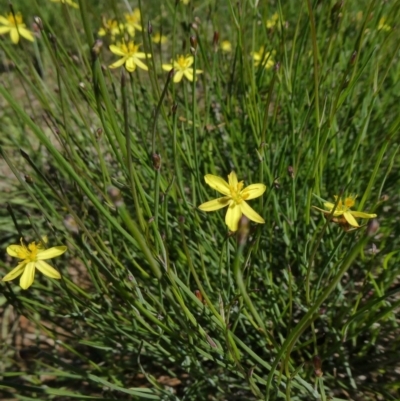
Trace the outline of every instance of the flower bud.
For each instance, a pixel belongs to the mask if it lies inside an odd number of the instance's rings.
[[[322,369],[322,362],[321,358],[317,355],[316,354],[313,358],[314,372],[317,377],[322,377],[323,374]]]
[[[161,156],[158,154],[154,153],[152,156],[153,164],[153,168],[158,171],[161,167]]]
[[[374,236],[377,232],[379,229],[379,225],[380,227],[378,220],[374,218],[374,219],[369,220],[367,227],[367,231],[366,231],[368,236]]]
[[[123,206],[123,200],[121,192],[118,188],[111,186],[110,185],[107,189],[107,193],[109,197],[111,202],[113,203],[116,208]]]

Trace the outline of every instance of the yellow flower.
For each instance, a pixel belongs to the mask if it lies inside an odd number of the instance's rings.
[[[345,199],[343,204],[342,199],[339,199],[337,206],[333,214],[333,218],[344,216],[345,222],[341,219],[333,220],[341,225],[346,222],[353,227],[360,227],[355,218],[355,217],[367,219],[374,218],[378,215],[374,214],[370,214],[362,212],[349,210],[354,206],[355,202],[355,196],[350,196],[345,198]],[[330,215],[334,208],[335,204],[330,202],[325,202],[324,205],[327,210],[324,210],[314,206],[312,207],[322,212],[326,215]],[[338,196],[334,195],[335,200],[337,202]]]
[[[388,25],[384,22],[386,22],[386,17],[381,17],[378,23],[378,31],[381,30],[386,31],[390,31],[391,29],[390,25]]]
[[[265,69],[269,69],[273,67],[274,66],[274,62],[271,57],[271,56],[273,52],[269,52],[265,51],[263,46],[261,46],[259,51],[257,52],[253,52],[251,53],[253,57],[254,65],[256,67],[257,67],[261,64]]]
[[[4,25],[0,27],[0,35],[10,33],[11,40],[14,44],[18,43],[21,36],[30,41],[34,41],[34,37],[32,33],[28,30],[23,22],[21,12],[14,15],[10,12],[7,17],[0,16],[0,25]]]
[[[109,34],[113,40],[117,35],[121,35],[125,32],[127,32],[129,36],[133,38],[135,34],[135,29],[132,25],[128,24],[118,23],[116,20],[110,19],[106,20],[103,20],[103,27],[99,29],[98,33],[100,37],[101,36],[105,36]]]
[[[230,41],[226,40],[222,41],[220,45],[221,49],[225,52],[231,52],[232,50],[232,46]]]
[[[208,185],[225,196],[204,203],[199,206],[199,209],[206,212],[218,210],[224,207],[229,206],[225,218],[225,223],[231,231],[236,231],[242,214],[251,220],[260,224],[265,223],[264,219],[258,214],[247,204],[246,200],[254,199],[262,195],[266,189],[266,185],[258,183],[250,185],[243,189],[244,183],[243,181],[238,182],[236,173],[232,171],[228,176],[228,184],[223,178],[209,174],[205,175],[205,180]]]
[[[40,242],[37,246],[34,241],[27,246],[23,245],[23,241],[21,237],[21,245],[11,245],[7,247],[7,252],[10,256],[18,258],[23,260],[13,270],[3,277],[2,281],[10,281],[22,274],[20,281],[20,285],[22,289],[26,289],[30,287],[34,281],[35,269],[36,268],[42,273],[50,278],[59,279],[61,278],[60,273],[47,263],[44,261],[61,255],[67,250],[67,246],[59,246],[45,249]]]
[[[160,34],[160,33],[156,33],[152,35],[152,41],[157,44],[163,44],[167,42],[168,40],[169,39],[165,36]]]
[[[79,8],[78,4],[71,0],[50,0],[53,2],[64,3],[70,5],[70,6],[75,8]]]
[[[278,13],[274,13],[271,18],[270,18],[266,21],[266,25],[267,29],[271,29],[272,28],[276,25],[279,20],[279,15]]]
[[[180,0],[182,4],[183,3],[184,5],[188,5],[190,0]]]
[[[135,8],[131,14],[125,14],[125,18],[127,22],[127,25],[131,25],[132,26],[136,29],[140,31],[142,31],[141,20],[141,14],[139,9],[137,8]]]
[[[174,76],[173,81],[176,83],[180,82],[184,76],[190,81],[192,82],[194,77],[192,65],[194,61],[194,56],[187,56],[179,55],[176,60],[171,60],[172,64],[162,64],[162,68],[167,71],[174,69]],[[203,72],[202,70],[196,70],[196,74],[199,74]]]
[[[113,54],[123,57],[108,67],[111,68],[117,68],[125,64],[126,71],[132,72],[136,70],[136,66],[148,71],[148,67],[140,60],[146,58],[146,53],[138,51],[140,45],[135,45],[133,41],[130,41],[128,44],[122,43],[115,45],[108,46]],[[147,57],[151,57],[151,55],[147,55]]]

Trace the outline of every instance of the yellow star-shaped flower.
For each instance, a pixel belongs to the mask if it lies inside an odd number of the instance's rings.
[[[125,64],[125,67],[127,71],[131,72],[135,71],[136,67],[146,70],[148,70],[147,65],[140,60],[146,58],[146,53],[138,51],[140,45],[135,45],[133,41],[130,41],[128,44],[122,43],[115,45],[110,45],[111,52],[122,57],[120,59],[109,66],[109,68],[117,68]],[[147,55],[147,57],[151,57],[151,55]]]
[[[176,83],[180,82],[184,76],[190,81],[192,82],[194,78],[193,68],[192,65],[194,61],[194,57],[189,55],[187,56],[179,55],[176,60],[171,60],[172,64],[163,64],[162,67],[164,71],[170,71],[174,68],[174,76],[173,81]],[[196,74],[199,74],[203,72],[202,70],[196,70]]]
[[[60,273],[51,266],[45,260],[53,258],[62,255],[67,250],[67,246],[58,246],[47,249],[46,250],[40,242],[37,246],[34,241],[27,246],[25,246],[21,238],[21,245],[11,245],[7,247],[7,252],[10,256],[18,258],[22,260],[12,271],[2,278],[2,281],[10,281],[22,274],[20,281],[20,285],[22,289],[26,289],[30,287],[34,281],[35,269],[37,269],[45,275],[51,278],[60,279],[61,277]]]
[[[244,215],[251,220],[261,224],[265,223],[264,219],[250,207],[246,201],[259,197],[265,192],[266,186],[260,183],[250,185],[243,189],[244,183],[243,181],[238,182],[236,173],[232,171],[228,176],[228,182],[221,178],[210,174],[205,175],[205,182],[211,187],[224,195],[225,196],[204,203],[199,206],[199,209],[206,212],[218,210],[227,206],[228,208],[225,218],[225,222],[231,231],[237,231],[240,218]]]
[[[378,216],[375,214],[370,214],[362,212],[356,211],[351,210],[355,203],[355,196],[350,196],[345,198],[344,203],[340,198],[334,211],[335,203],[325,202],[324,205],[327,210],[324,210],[314,206],[312,207],[322,212],[326,215],[330,215],[334,209],[333,217],[335,218],[341,216],[343,216],[345,220],[350,226],[355,227],[359,227],[359,225],[355,218],[355,217],[367,219],[374,218]],[[336,194],[334,197],[336,202],[338,200],[338,196]],[[340,219],[338,222],[340,223]]]
[[[8,33],[10,34],[11,41],[15,44],[19,43],[20,36],[21,36],[30,41],[34,41],[34,37],[32,33],[26,27],[23,21],[21,13],[17,13],[14,15],[10,12],[7,17],[0,16],[0,25],[4,25],[0,27],[0,35]]]

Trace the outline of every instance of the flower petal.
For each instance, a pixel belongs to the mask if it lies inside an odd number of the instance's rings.
[[[267,187],[263,184],[251,184],[242,190],[241,195],[243,199],[248,200],[256,198],[260,196],[265,192],[266,188]]]
[[[1,27],[0,28],[0,35],[7,33],[11,30],[11,28],[7,26],[3,26]],[[1,24],[1,20],[0,22]]]
[[[359,225],[355,219],[352,215],[351,212],[344,212],[343,215],[346,220],[351,226],[355,227],[359,227]]]
[[[148,69],[147,65],[145,64],[140,60],[135,57],[134,60],[133,60],[136,65],[137,66],[147,71]]]
[[[27,253],[26,248],[20,245],[10,245],[9,247],[8,245],[6,252],[7,250],[8,255],[11,255],[9,256],[20,258],[20,256],[18,255],[25,254]]]
[[[209,174],[206,174],[204,178],[206,183],[212,188],[225,195],[231,196],[230,188],[227,182],[223,179],[217,176]]]
[[[172,70],[173,68],[172,64],[163,64],[162,67],[163,70],[168,71],[168,72]]]
[[[35,262],[30,262],[28,263],[27,263],[23,273],[20,279],[20,285],[22,289],[28,289],[32,284],[34,280],[35,272]]]
[[[186,62],[186,68],[190,67],[193,63],[194,61],[194,57],[192,56],[188,56],[188,58],[187,56],[185,60]]]
[[[27,29],[22,27],[19,27],[19,32],[21,36],[30,41],[34,41],[34,37],[32,33]]]
[[[126,60],[125,67],[127,71],[132,72],[136,70],[136,63],[135,63],[133,58],[131,57]]]
[[[191,82],[193,82],[193,72],[192,70],[188,70],[186,69],[182,71],[186,78]]]
[[[2,278],[2,281],[10,281],[19,276],[24,271],[25,265],[28,263],[24,261],[20,263],[16,266],[16,267]]]
[[[126,53],[119,47],[115,45],[110,45],[109,48],[111,52],[117,55],[122,56],[126,56]]]
[[[239,222],[242,215],[242,211],[241,206],[237,204],[233,201],[232,203],[228,208],[225,218],[225,222],[228,227],[231,231],[237,231]]]
[[[236,188],[237,188],[238,181],[236,173],[233,170],[228,176],[228,180],[229,186]]]
[[[330,211],[334,208],[335,204],[330,202],[324,202],[324,207],[328,209]]]
[[[125,63],[127,59],[127,57],[124,57],[120,59],[113,63],[114,64],[109,65],[109,68],[113,69],[116,68],[120,67],[125,64]]]
[[[364,218],[366,219],[373,218],[377,217],[377,214],[370,214],[362,212],[356,211],[350,211],[351,215],[353,215],[355,217]]]
[[[197,207],[201,210],[206,212],[218,210],[222,208],[227,206],[231,200],[230,197],[222,197],[204,203]]]
[[[253,221],[261,224],[265,223],[265,220],[256,212],[244,201],[240,203],[240,205],[242,213],[248,218]]]
[[[38,260],[35,265],[38,270],[45,275],[51,278],[58,279],[62,278],[61,277],[60,273],[50,265],[46,262],[42,260]]]
[[[183,72],[181,70],[177,70],[179,71],[176,71],[173,78],[173,82],[176,83],[177,83],[181,81],[183,76]]]
[[[12,43],[17,44],[18,44],[20,36],[17,29],[15,28],[14,28],[10,30],[10,36]]]
[[[36,260],[44,260],[53,258],[61,255],[67,250],[67,246],[57,246],[44,250],[40,250],[39,248],[37,255]]]

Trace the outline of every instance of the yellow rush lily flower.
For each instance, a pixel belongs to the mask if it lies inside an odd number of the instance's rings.
[[[34,41],[33,33],[28,30],[23,22],[22,16],[19,12],[15,14],[15,19],[13,14],[9,12],[8,17],[0,16],[0,25],[4,25],[0,27],[0,35],[10,33],[11,40],[14,44],[18,43],[21,36],[30,41]]]
[[[53,2],[64,3],[74,8],[79,8],[79,5],[73,1],[71,0],[50,0]]]
[[[232,51],[232,45],[230,41],[226,40],[225,40],[221,42],[220,47],[222,50],[223,51],[228,53]]]
[[[22,274],[20,281],[20,285],[22,289],[28,289],[32,284],[34,280],[35,268],[48,277],[56,279],[60,279],[61,277],[60,273],[47,263],[44,261],[61,255],[67,250],[67,246],[56,246],[45,250],[43,244],[39,243],[37,246],[34,241],[27,246],[24,245],[21,237],[21,245],[11,245],[7,247],[7,251],[8,255],[18,258],[23,260],[12,271],[2,278],[2,281],[10,281]]]
[[[171,60],[172,64],[163,64],[162,66],[163,70],[168,71],[174,70],[175,71],[173,80],[175,84],[176,83],[180,82],[184,76],[190,81],[192,82],[194,77],[192,65],[194,61],[194,56],[187,56],[179,55],[176,60]],[[196,74],[199,74],[203,72],[202,70],[196,70]]]
[[[276,11],[266,22],[266,28],[269,29],[273,28],[279,21],[279,15]]]
[[[252,52],[251,54],[253,58],[255,68],[256,67],[257,67],[261,64],[265,69],[269,69],[273,67],[274,65],[274,61],[273,61],[271,56],[272,56],[274,52],[271,52],[265,51],[263,46],[261,46],[259,51],[257,52]]]
[[[122,43],[115,45],[110,45],[109,48],[111,52],[117,55],[123,57],[108,67],[113,69],[117,68],[125,64],[126,71],[132,72],[136,70],[136,66],[148,71],[148,67],[140,60],[146,58],[146,53],[138,51],[140,45],[135,45],[133,41],[130,41],[128,44]],[[151,57],[151,55],[147,55],[147,57]]]
[[[356,197],[354,196],[345,197],[344,204],[340,198],[333,214],[333,218],[337,217],[342,216],[349,225],[353,227],[360,227],[355,218],[355,217],[359,218],[370,219],[378,216],[375,214],[370,214],[362,212],[349,210],[354,206]],[[329,210],[324,210],[314,206],[312,207],[322,212],[326,215],[330,215],[335,206],[335,203],[325,202],[324,207]],[[339,224],[344,222],[340,219],[336,220]],[[337,201],[338,197],[337,195],[334,195],[335,201]]]
[[[131,14],[125,14],[125,17],[127,24],[133,26],[133,28],[139,31],[142,31],[141,20],[141,14],[139,8],[135,8]]]
[[[266,191],[266,186],[260,183],[250,185],[243,189],[244,183],[243,181],[238,182],[236,174],[233,170],[228,176],[228,184],[223,178],[209,174],[205,175],[205,180],[208,185],[225,196],[204,203],[199,206],[200,210],[208,212],[217,210],[227,206],[228,208],[225,218],[225,222],[231,231],[237,231],[239,222],[242,214],[253,221],[261,224],[265,223],[264,219],[249,206],[246,201],[260,196]]]

